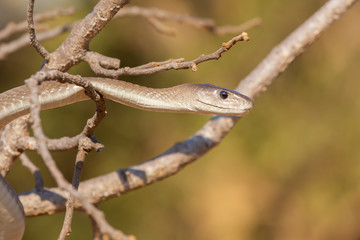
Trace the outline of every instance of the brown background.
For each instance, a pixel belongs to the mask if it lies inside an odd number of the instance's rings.
[[[254,110],[241,120],[220,145],[204,157],[169,179],[103,203],[99,207],[104,210],[110,223],[128,234],[134,234],[140,239],[166,240],[171,239],[226,240],[259,239],[299,240],[304,239],[359,239],[360,203],[360,123],[360,66],[360,5],[357,4],[327,31],[323,36],[289,67],[285,73],[256,101]],[[175,12],[214,18],[219,25],[240,23],[254,17],[262,17],[263,25],[248,31],[252,42],[239,43],[219,60],[200,64],[196,73],[189,70],[164,72],[151,76],[121,78],[143,85],[158,87],[166,87],[185,82],[204,82],[232,88],[257,65],[270,50],[321,6],[326,1],[312,0],[296,1],[276,0],[268,1],[256,0],[148,1],[132,1],[131,5],[143,4]],[[108,115],[96,132],[96,136],[107,146],[101,153],[91,153],[87,161],[83,178],[87,179],[144,161],[164,151],[175,142],[187,138],[208,120],[210,116],[145,112],[108,102]],[[91,49],[122,60],[122,66],[134,66],[149,62],[183,57],[188,61],[203,53],[210,53],[219,48],[222,42],[232,39],[233,35],[219,36],[186,25],[168,24],[178,28],[178,36],[172,37],[159,34],[143,19],[126,18],[113,21],[91,44]],[[44,129],[49,137],[77,134],[93,111],[93,103],[84,103],[43,112]],[[29,46],[13,54],[0,63],[1,92],[19,85],[28,77],[40,68],[43,59]],[[28,219],[24,239],[56,239],[62,226],[63,214]],[[0,5],[0,27],[11,21],[25,20],[26,5],[24,1],[1,0]],[[33,177],[17,163],[7,178],[17,191],[26,191],[34,186]],[[77,213],[72,225],[73,233],[68,239],[91,239],[90,222],[84,214]],[[76,15],[49,22],[51,26],[82,19],[96,2],[76,1]],[[70,180],[75,152],[53,153],[58,164]],[[36,13],[62,6],[73,6],[69,1],[36,1]],[[43,169],[42,173],[46,178],[46,186],[55,186],[35,152],[29,156]],[[67,36],[63,35],[42,44],[52,52]],[[81,64],[70,71],[85,76],[93,75],[86,64]]]

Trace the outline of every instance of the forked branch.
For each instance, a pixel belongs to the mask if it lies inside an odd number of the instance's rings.
[[[184,61],[184,58],[175,59],[171,59],[161,62],[153,62],[132,68],[128,67],[120,68],[116,70],[102,68],[100,62],[101,58],[97,64],[95,58],[98,57],[91,52],[87,54],[85,59],[90,65],[95,73],[114,78],[118,78],[121,76],[129,76],[148,75],[153,74],[164,71],[171,70],[190,69],[193,71],[197,71],[197,65],[204,62],[211,60],[216,60],[220,58],[222,54],[226,52],[232,48],[237,42],[242,41],[246,41],[246,42],[250,40],[247,33],[244,32],[239,35],[233,38],[227,42],[222,44],[222,47],[210,54],[205,55],[203,54],[197,58],[193,60],[189,61]]]

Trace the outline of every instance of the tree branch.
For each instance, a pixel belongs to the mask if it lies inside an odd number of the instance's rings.
[[[231,34],[238,34],[249,29],[257,26],[261,24],[261,20],[259,18],[255,18],[236,26],[216,26],[214,19],[196,17],[185,14],[179,14],[166,11],[159,9],[153,8],[149,8],[137,6],[126,6],[122,11],[117,13],[116,17],[142,17],[150,21],[151,23],[156,29],[171,35],[175,34],[174,30],[166,29],[162,24],[159,29],[159,21],[171,21],[179,23],[183,23],[194,26],[194,27],[207,30],[213,33],[218,35]],[[154,19],[158,21],[156,23],[152,22]]]
[[[0,46],[0,60],[4,60],[8,55],[20,49],[29,45],[29,34],[25,34],[20,37],[10,42],[6,43],[1,43]],[[73,24],[68,24],[62,25],[47,31],[41,32],[37,34],[37,40],[40,41],[47,40],[59,35],[68,31],[72,28],[75,23],[71,23]]]
[[[86,54],[90,42],[105,26],[122,7],[127,4],[131,0],[100,0],[98,4],[94,8],[87,16],[76,25],[73,28],[69,35],[59,48],[52,53],[51,53],[49,61],[45,68],[50,69],[54,69],[59,70],[63,72],[68,70],[69,68],[82,61],[82,57]]]
[[[47,148],[51,151],[63,151],[77,148],[79,140],[84,134],[84,132],[81,133],[73,137],[62,137],[58,139],[48,139],[47,144]],[[20,151],[30,150],[33,151],[37,150],[37,143],[35,138],[33,137],[25,136],[21,136],[21,137],[17,142],[17,150]]]
[[[212,60],[216,60],[220,58],[222,54],[226,52],[239,41],[248,41],[250,40],[247,33],[243,32],[243,33],[233,38],[227,42],[222,44],[222,47],[216,51],[210,54],[206,55],[203,54],[194,60],[185,62],[183,58],[175,59],[176,60],[171,59],[166,61],[160,62],[153,62],[132,68],[128,67],[120,68],[116,70],[110,69],[105,69],[99,70],[100,64],[96,64],[97,67],[92,67],[94,64],[90,62],[90,65],[92,68],[95,73],[104,75],[110,77],[114,78],[118,78],[121,76],[130,76],[147,75],[173,69],[175,70],[186,69],[192,69],[192,71],[197,71],[197,65],[206,61]],[[91,58],[89,57],[84,60],[89,61],[91,60],[96,63],[95,56]]]
[[[78,190],[79,185],[83,168],[83,167],[87,153],[86,148],[88,144],[89,143],[82,144],[80,143],[78,148],[78,152],[76,158],[74,172],[73,176],[72,185],[74,189]],[[66,211],[62,229],[61,231],[58,240],[62,240],[71,233],[71,225],[74,209],[75,203],[75,199],[73,195],[71,195],[67,201],[66,204]],[[85,137],[83,137],[81,142],[84,142],[89,139]],[[96,220],[93,224],[97,224]]]
[[[1,30],[0,31],[0,41],[1,41],[9,37],[14,34],[21,32],[23,32],[28,29],[28,23],[27,21],[23,21],[18,23],[10,22]],[[66,16],[74,14],[74,8],[70,8],[66,9],[59,9],[48,12],[41,13],[34,16],[33,19],[35,23],[39,23],[45,21],[53,19],[60,16]]]
[[[38,52],[46,61],[49,59],[49,53],[40,43],[36,38],[34,21],[33,16],[34,4],[35,0],[29,0],[28,8],[27,10],[27,14],[28,30],[30,38],[30,43]]]

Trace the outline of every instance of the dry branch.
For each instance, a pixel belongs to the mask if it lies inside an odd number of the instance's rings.
[[[49,58],[49,53],[40,43],[36,37],[35,32],[35,28],[34,21],[33,17],[34,5],[35,0],[29,0],[28,8],[27,13],[28,30],[30,38],[30,43],[45,60],[48,60]]]
[[[115,16],[118,17],[142,17],[150,21],[150,22],[155,28],[161,32],[165,32],[166,34],[173,35],[175,34],[174,29],[170,29],[163,25],[162,21],[170,21],[179,23],[183,23],[202,29],[204,29],[219,35],[230,34],[238,34],[249,29],[257,26],[261,24],[261,20],[259,18],[255,18],[247,21],[239,25],[235,26],[216,26],[215,21],[210,18],[203,18],[191,16],[187,14],[179,14],[162,10],[161,9],[141,7],[139,6],[127,6]]]
[[[120,68],[116,70],[108,69],[104,69],[100,70],[96,68],[92,68],[95,73],[104,75],[108,77],[117,78],[121,76],[129,76],[148,75],[153,74],[164,71],[171,70],[190,69],[193,71],[197,71],[197,65],[204,62],[211,60],[216,60],[220,58],[222,54],[226,52],[239,41],[248,41],[250,40],[247,33],[243,32],[243,33],[233,38],[227,42],[222,44],[222,47],[210,54],[205,55],[203,54],[194,60],[185,62],[183,58],[175,59],[171,59],[161,62],[153,62],[132,68],[128,67]],[[90,57],[85,60],[90,61]],[[91,61],[96,62],[96,59]],[[91,62],[89,66],[92,66]],[[97,68],[99,64],[96,64]]]
[[[86,148],[89,144],[89,143],[85,142],[90,139],[86,137],[83,137],[80,142],[78,149],[78,152],[76,158],[74,172],[73,176],[72,185],[77,191],[78,189],[81,178],[81,176],[86,155],[87,155],[88,151]],[[73,195],[71,195],[67,201],[66,204],[66,211],[62,229],[61,231],[58,239],[61,240],[63,239],[71,233],[71,225],[75,204],[75,199]],[[96,225],[96,220],[95,223]]]
[[[6,25],[0,32],[0,41],[2,41],[7,38],[14,34],[26,31],[28,26],[27,20],[22,22],[18,23],[11,22]],[[72,15],[74,12],[74,8],[69,8],[67,9],[60,9],[35,15],[33,19],[34,19],[34,23],[38,23],[56,18],[56,17],[63,16]]]
[[[48,139],[47,144],[47,148],[51,151],[63,151],[72,149],[77,148],[79,140],[84,134],[83,132],[73,137],[62,137],[58,139]],[[23,136],[18,140],[17,147],[18,151],[22,151],[29,150],[33,151],[37,150],[37,143],[35,137]]]
[[[0,60],[4,60],[8,55],[24,47],[29,46],[29,36],[28,34],[24,34],[24,35],[10,42],[6,43],[1,43],[0,46]],[[37,37],[38,41],[41,41],[53,38],[54,37],[59,35],[68,31],[72,28],[73,24],[65,24],[67,25],[62,25],[47,31],[41,32],[37,34]]]
[[[54,52],[50,54],[50,58],[48,64],[44,67],[47,69],[55,69],[61,71],[66,71],[73,66],[79,63],[83,58],[88,50],[89,43],[105,26],[121,8],[129,2],[129,0],[100,0],[94,8],[85,18],[75,25],[69,35],[66,39]]]

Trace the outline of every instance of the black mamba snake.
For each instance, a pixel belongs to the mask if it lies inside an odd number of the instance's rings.
[[[104,98],[136,108],[152,111],[167,112],[192,113],[212,114],[232,116],[241,116],[246,114],[253,106],[252,100],[246,96],[231,90],[207,84],[198,84],[192,83],[180,85],[168,88],[158,89],[149,88],[122,81],[99,78],[84,78],[90,82],[93,86]],[[2,176],[0,174],[0,240],[16,240],[22,238],[25,226],[25,216],[23,208],[17,195]],[[42,110],[54,108],[89,99],[85,93],[83,88],[72,84],[66,84],[53,81],[45,81],[39,87],[39,98]],[[31,105],[29,96],[31,91],[25,86],[21,86],[12,89],[0,94],[0,128],[2,128],[11,121],[23,115],[28,114]]]

